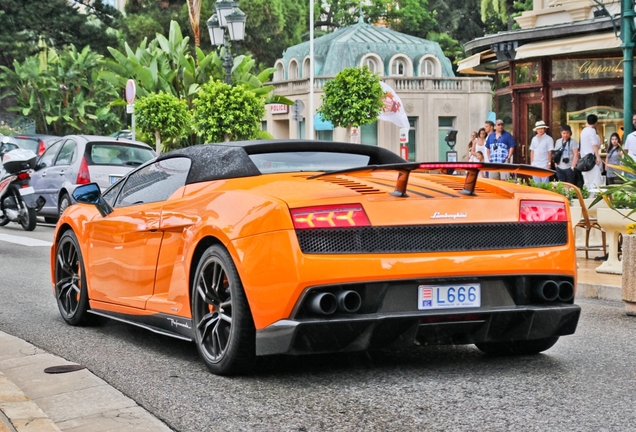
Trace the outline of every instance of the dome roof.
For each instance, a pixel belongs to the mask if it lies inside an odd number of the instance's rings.
[[[347,67],[359,66],[362,58],[368,54],[376,54],[383,60],[385,67],[384,75],[388,75],[389,60],[397,54],[402,54],[410,58],[415,66],[424,55],[432,55],[439,59],[442,66],[442,76],[450,77],[454,76],[450,60],[444,56],[443,52],[438,43],[384,28],[366,24],[360,20],[357,24],[339,29],[332,33],[315,39],[314,48],[315,76],[333,76]],[[283,61],[286,69],[291,59],[296,59],[300,68],[305,57],[309,56],[309,41],[288,48],[283,55]]]

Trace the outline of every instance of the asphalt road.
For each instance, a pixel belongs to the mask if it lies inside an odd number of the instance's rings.
[[[578,333],[562,338],[557,345],[542,355],[511,358],[492,358],[484,356],[474,346],[414,348],[399,352],[298,357],[277,357],[261,363],[253,375],[237,378],[222,378],[210,374],[199,359],[194,345],[154,334],[135,327],[111,321],[98,327],[76,328],[66,325],[59,316],[52,293],[49,272],[49,248],[44,246],[28,247],[6,242],[2,236],[6,234],[51,241],[52,226],[39,225],[34,233],[26,233],[13,223],[0,231],[0,330],[22,338],[48,351],[84,365],[178,431],[230,430],[315,431],[331,430],[504,431],[633,431],[636,427],[636,318],[626,316],[620,303],[579,300],[583,310]]]

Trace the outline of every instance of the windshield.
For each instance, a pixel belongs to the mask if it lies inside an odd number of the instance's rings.
[[[252,161],[263,174],[270,173],[307,171],[333,171],[369,165],[370,156],[348,153],[326,152],[278,152],[274,153],[253,154],[249,156]]]
[[[20,148],[32,150],[33,152],[37,154],[38,153],[39,143],[39,139],[34,138],[18,137],[12,137],[15,142],[17,143]]]
[[[87,150],[93,165],[108,165],[131,166],[138,166],[155,157],[154,152],[148,148],[122,143],[112,143],[91,143]]]

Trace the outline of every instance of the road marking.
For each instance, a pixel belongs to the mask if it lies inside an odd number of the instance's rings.
[[[0,241],[3,241],[30,247],[37,246],[46,246],[50,247],[54,243],[50,242],[41,240],[27,237],[23,237],[5,234],[0,234]]]

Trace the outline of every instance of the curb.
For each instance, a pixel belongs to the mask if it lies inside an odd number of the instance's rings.
[[[104,430],[120,430],[142,432],[171,432],[170,428],[135,402],[86,369],[66,373],[50,374],[43,372],[48,367],[76,364],[42,350],[23,340],[0,331],[0,414],[0,432],[76,432]]]
[[[597,284],[577,283],[577,291],[576,298],[595,299],[622,302],[622,287],[618,286]]]

